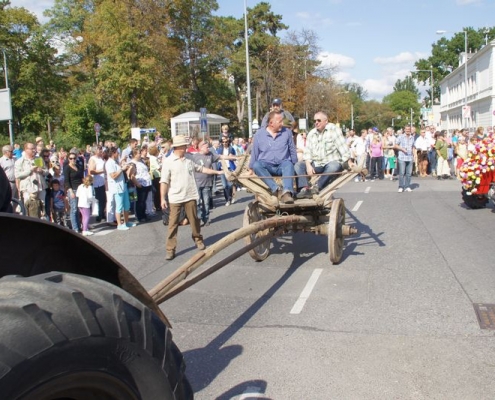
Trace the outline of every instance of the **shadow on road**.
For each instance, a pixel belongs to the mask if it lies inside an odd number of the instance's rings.
[[[223,346],[234,337],[237,332],[245,326],[249,321],[276,293],[289,279],[297,269],[301,265],[306,262],[321,250],[321,246],[312,242],[303,256],[296,254],[288,268],[278,280],[255,302],[228,327],[215,338],[205,347],[183,352],[187,365],[187,375],[195,393],[199,392],[205,388],[229,365],[232,360],[241,355],[243,350],[242,346],[236,345]],[[240,390],[247,385],[256,386],[249,381],[235,386],[227,392],[216,398],[223,399],[229,399],[235,395],[231,394]],[[266,389],[267,382],[261,381]],[[319,251],[314,251],[317,247]]]

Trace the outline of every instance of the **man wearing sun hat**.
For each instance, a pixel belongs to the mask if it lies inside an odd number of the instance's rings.
[[[287,120],[287,124],[290,126],[292,122],[296,121],[292,115],[289,111],[283,110],[282,105],[282,101],[280,98],[276,98],[272,100],[272,105],[269,112],[266,113],[262,121],[261,126],[262,128],[266,128],[268,124],[268,116],[270,112],[270,111],[274,111],[279,112],[283,114],[283,121]]]
[[[163,161],[160,183],[161,205],[164,210],[168,208],[170,212],[166,245],[166,260],[172,260],[175,256],[180,213],[183,206],[192,230],[192,238],[199,250],[204,250],[205,246],[200,230],[200,222],[197,216],[197,204],[199,197],[194,172],[202,173],[212,175],[220,175],[224,172],[214,170],[195,163],[191,160],[185,157],[186,149],[189,144],[189,140],[183,135],[178,135],[173,138],[172,147],[174,152]]]

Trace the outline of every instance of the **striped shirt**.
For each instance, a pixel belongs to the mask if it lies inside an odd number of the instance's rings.
[[[308,161],[312,161],[316,167],[322,167],[332,161],[336,161],[343,163],[350,158],[350,151],[342,132],[335,124],[329,123],[322,132],[318,132],[316,128],[315,128],[308,133],[306,145],[304,152],[303,160]]]

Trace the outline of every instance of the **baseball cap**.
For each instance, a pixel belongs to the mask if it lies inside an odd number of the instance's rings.
[[[373,127],[372,130],[375,132],[379,132],[379,129],[377,127]]]
[[[275,98],[274,100],[273,98],[272,105],[281,105],[282,103],[281,99],[277,98]]]

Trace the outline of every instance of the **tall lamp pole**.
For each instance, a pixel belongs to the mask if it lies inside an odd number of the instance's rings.
[[[462,114],[464,114],[465,109],[468,105],[467,94],[467,88],[468,80],[467,76],[468,66],[468,55],[467,51],[468,47],[468,41],[467,30],[463,30],[464,36],[465,36],[464,41],[465,54],[464,71],[464,105]],[[442,30],[437,30],[436,33],[439,34],[444,34],[448,31]],[[466,122],[465,121],[466,125],[468,124],[467,120]],[[469,118],[464,118],[467,119]]]
[[[244,12],[245,34],[245,40],[246,62],[246,70],[247,90],[248,112],[248,122],[249,138],[251,138],[253,134],[252,131],[252,115],[251,96],[250,73],[249,51],[248,38],[248,34],[247,11],[247,0],[244,0]]]
[[[12,118],[12,105],[10,92],[8,80],[8,74],[7,61],[5,49],[2,49],[3,55],[4,66],[5,84],[6,88],[8,92],[9,99],[10,115],[11,119],[10,117],[8,124],[9,124],[9,133],[10,145],[14,147],[14,136]]]

